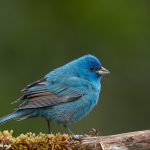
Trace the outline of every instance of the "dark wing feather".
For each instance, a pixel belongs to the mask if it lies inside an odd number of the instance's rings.
[[[32,84],[28,86],[23,90],[23,95],[16,101],[23,101],[23,103],[17,108],[20,109],[31,108],[35,108],[48,107],[53,106],[57,104],[57,105],[61,103],[69,102],[77,100],[83,96],[83,91],[81,92],[73,91],[75,90],[71,89],[70,88],[63,85],[59,86],[55,92],[54,89],[50,90],[48,90],[47,86],[48,84],[46,80],[44,80],[46,79],[35,82]]]
[[[24,103],[20,105],[18,109],[33,108],[47,107],[56,105],[57,104],[66,102],[70,102],[74,100],[75,100],[75,97],[74,99],[72,98],[59,97],[54,94],[49,92],[46,92],[35,96],[29,97],[28,98]],[[76,97],[76,99],[78,98],[79,98],[81,97]]]
[[[17,101],[12,102],[12,104],[18,102],[22,101],[26,99],[30,96],[36,94],[42,93],[47,91],[46,86],[47,83],[45,78],[40,80],[39,80],[28,85],[26,86],[28,87],[26,87],[20,91],[23,92],[23,95],[16,100]]]

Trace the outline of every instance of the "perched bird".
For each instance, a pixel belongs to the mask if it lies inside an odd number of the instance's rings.
[[[101,85],[100,83],[102,75],[110,73],[109,71],[102,67],[101,63],[95,56],[91,55],[85,55],[65,65],[50,72],[42,79],[32,83],[28,85],[22,91],[22,96],[14,102],[19,102],[21,103],[17,109],[12,113],[4,117],[0,118],[0,124],[8,121],[14,119],[21,120],[33,117],[41,117],[46,119],[48,123],[48,128],[50,133],[50,122],[52,121],[64,126],[70,134],[73,134],[69,128],[68,129],[68,124],[74,123],[74,122],[78,121],[87,115],[94,107],[97,103],[99,98],[99,94],[101,89]]]

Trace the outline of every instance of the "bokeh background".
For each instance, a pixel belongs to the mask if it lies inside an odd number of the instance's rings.
[[[0,4],[0,117],[12,112],[17,105],[9,104],[21,95],[20,90],[28,84],[41,78],[47,73],[53,69],[81,56],[89,53],[97,56],[101,61],[104,67],[110,70],[111,74],[103,78],[102,83],[101,100],[92,112],[86,118],[70,126],[73,132],[79,134],[88,133],[91,128],[95,128],[103,135],[119,133],[131,131],[149,129],[150,125],[150,73],[150,0],[121,0],[109,1],[105,0],[83,1],[25,1],[19,1],[1,1]],[[13,129],[16,134],[24,133],[32,131],[36,133],[41,132],[47,132],[47,123],[42,119],[31,119],[19,122],[12,121],[0,126],[0,130],[9,129]],[[53,123],[52,127],[54,133],[59,132],[66,132],[63,128]]]

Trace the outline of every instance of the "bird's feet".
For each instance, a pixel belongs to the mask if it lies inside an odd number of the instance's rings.
[[[72,140],[76,140],[79,141],[85,136],[83,135],[71,135]]]

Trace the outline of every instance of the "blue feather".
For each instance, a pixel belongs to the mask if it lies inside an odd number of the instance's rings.
[[[32,117],[42,117],[46,119],[66,126],[71,123],[78,121],[87,115],[94,107],[98,103],[99,95],[101,89],[101,85],[100,83],[102,74],[106,74],[109,72],[104,68],[103,68],[99,60],[94,56],[90,55],[86,55],[79,58],[63,66],[52,71],[46,75],[42,79],[30,84],[22,90],[22,96],[16,101],[21,103],[14,113],[0,119],[0,123],[2,123],[12,119],[26,119]]]

